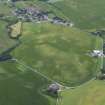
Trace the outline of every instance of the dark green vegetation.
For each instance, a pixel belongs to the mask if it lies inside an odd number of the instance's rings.
[[[22,66],[17,64],[17,63],[10,62],[6,62],[4,63],[0,63],[0,104],[3,105],[34,105],[32,104],[37,105],[55,105],[56,101],[56,99],[52,99],[52,98],[43,94],[43,89],[45,89],[48,83],[49,84],[50,82],[36,74],[23,66],[22,68]]]
[[[32,104],[39,105],[55,105],[56,101],[56,98],[52,98],[52,97],[45,94],[44,92],[47,87],[51,82],[49,81],[37,74],[32,72],[31,70],[21,65],[16,63],[13,61],[8,61],[4,62],[0,62],[0,105],[34,105]],[[2,53],[4,54],[3,57],[6,53],[6,55],[11,51],[13,51],[10,49],[14,49],[18,42],[20,41],[16,40],[10,39],[8,32],[8,28],[7,25],[10,24],[15,24],[16,18],[11,15],[10,8],[7,4],[1,3],[0,5],[2,5],[2,9],[0,9],[0,14],[3,14],[0,16],[3,16],[0,21],[0,54]],[[12,17],[8,17],[10,14],[11,16]],[[5,12],[5,16],[4,14]]]

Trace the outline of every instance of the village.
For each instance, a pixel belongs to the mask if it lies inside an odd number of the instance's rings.
[[[68,21],[57,16],[50,17],[49,15],[52,14],[51,12],[47,11],[47,12],[39,10],[33,7],[30,7],[26,8],[16,8],[13,12],[14,15],[19,19],[23,21],[30,22],[38,22],[36,23],[45,22],[49,22],[53,24],[56,24],[70,27],[75,26],[73,25],[75,24],[70,21]]]

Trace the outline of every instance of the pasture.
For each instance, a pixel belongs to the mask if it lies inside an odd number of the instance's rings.
[[[47,80],[39,75],[38,75],[30,70],[19,64],[11,61],[7,61],[9,62],[4,62],[0,63],[0,104],[5,105],[36,105],[55,105],[56,102],[56,98],[53,98],[49,96],[44,94],[43,89],[46,89],[48,85],[49,83],[50,85],[50,81]]]
[[[0,20],[0,53],[1,53],[11,47],[16,44],[16,41],[13,40],[9,38],[9,35],[8,35],[6,27],[7,23],[3,21]]]
[[[12,54],[15,58],[36,69],[40,72],[52,79],[64,85],[71,86],[75,86],[80,84],[90,79],[96,75],[96,74],[100,69],[100,59],[96,58],[94,58],[88,55],[89,53],[90,52],[95,49],[101,49],[102,41],[103,40],[99,37],[96,37],[81,31],[75,28],[71,28],[57,25],[55,25],[48,23],[44,23],[40,24],[36,23],[37,24],[31,23],[25,23],[23,24],[23,28],[22,37],[19,39],[23,42],[22,43],[17,49],[12,52]]]
[[[104,100],[105,94],[104,95],[105,87],[105,83],[104,81],[94,80],[92,81],[91,81],[84,85],[80,87],[78,87],[74,89],[70,89],[60,93],[60,97],[59,104],[57,105],[104,105],[105,103],[105,98]]]
[[[62,1],[61,1],[50,4],[52,6],[57,10],[61,11],[62,13],[63,14],[72,21],[73,21],[76,27],[83,29],[92,29],[96,28],[94,29],[103,28],[105,25],[105,16],[104,12],[105,8],[104,4],[105,6],[105,2],[104,0],[98,1],[100,0],[91,0],[93,1],[89,0],[64,0]]]
[[[10,6],[9,4],[8,6],[8,4],[4,2],[0,2],[0,16],[1,14],[7,16],[11,16],[12,12],[11,13],[12,9]]]

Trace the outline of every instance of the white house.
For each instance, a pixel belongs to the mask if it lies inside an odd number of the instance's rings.
[[[93,57],[99,57],[104,56],[103,51],[99,50],[93,50],[91,54]]]

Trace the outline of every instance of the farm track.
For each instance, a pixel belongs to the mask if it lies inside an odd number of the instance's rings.
[[[21,62],[17,59],[14,59],[17,63],[32,71],[33,72],[34,72],[39,75],[43,77],[49,81],[55,82],[55,81],[49,78],[43,74],[39,72],[37,72],[39,71],[35,69]]]
[[[75,87],[71,87],[63,86],[57,82],[52,79],[49,78],[45,75],[39,72],[37,72],[39,71],[35,69],[23,63],[22,63],[17,59],[12,59],[14,60],[19,64],[23,66],[29,70],[30,70],[35,73],[43,77],[49,81],[56,83],[63,87],[65,87],[66,91],[68,89],[74,88]],[[58,97],[56,100],[56,105],[58,105],[61,100],[61,97]],[[59,92],[63,91],[65,90],[62,90]]]
[[[37,72],[39,71],[23,63],[19,60],[18,59],[14,59],[17,63],[23,66],[29,70],[30,70],[35,73],[41,76],[49,81],[59,84],[60,86],[64,88],[65,89],[59,90],[59,95],[57,99],[56,100],[56,105],[60,105],[58,104],[61,103],[62,99],[60,95],[61,92],[73,89],[79,88],[84,86],[85,85],[86,85],[91,82],[95,80],[97,78],[93,77],[93,78],[78,86],[73,87],[69,87],[61,84],[62,83],[58,83],[58,82],[54,80],[39,72]]]
[[[63,87],[65,88],[63,90],[59,90],[61,91],[59,92],[71,89],[73,89],[81,87],[84,85],[85,85],[91,81],[95,80],[95,77],[94,77],[88,81],[78,86],[71,87],[64,85],[63,85],[60,83],[50,78],[42,73],[38,72],[38,70],[27,65],[23,63],[17,59],[12,59],[16,61],[16,63],[17,63],[23,66],[29,70],[30,70],[35,73],[41,76],[49,81],[51,81],[51,82],[59,84],[62,88]]]

